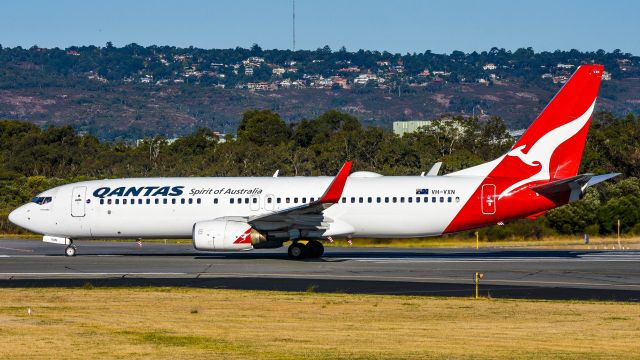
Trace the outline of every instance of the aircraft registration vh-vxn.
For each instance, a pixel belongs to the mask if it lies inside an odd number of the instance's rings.
[[[582,65],[575,73],[508,153],[492,161],[442,176],[433,170],[426,176],[388,176],[362,171],[350,174],[352,162],[346,162],[335,177],[263,177],[141,178],[86,181],[56,187],[37,195],[33,200],[10,213],[9,220],[16,225],[43,235],[43,241],[67,245],[65,254],[72,257],[77,252],[72,240],[114,238],[192,238],[195,249],[215,251],[282,247],[284,242],[291,241],[288,253],[294,259],[322,256],[324,250],[322,241],[335,237],[397,238],[436,236],[485,226],[524,217],[534,218],[551,209],[580,199],[588,187],[618,175],[577,174],[603,71],[602,65]]]

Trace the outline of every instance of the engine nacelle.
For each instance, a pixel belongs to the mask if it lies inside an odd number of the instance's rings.
[[[199,222],[194,225],[192,237],[194,247],[199,250],[247,250],[259,245],[267,242],[266,236],[254,229],[246,222],[239,220],[233,220],[225,218],[220,218],[212,220]]]

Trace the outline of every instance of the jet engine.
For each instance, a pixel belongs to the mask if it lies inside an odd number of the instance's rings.
[[[226,218],[220,218],[212,220],[204,221],[196,223],[193,228],[192,239],[194,247],[199,250],[247,250],[256,247],[261,248],[278,246],[268,246],[272,242],[268,241],[266,235],[254,229],[247,223],[241,220],[230,219]],[[282,246],[281,241],[277,245]]]

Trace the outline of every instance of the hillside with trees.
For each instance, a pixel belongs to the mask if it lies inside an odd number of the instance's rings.
[[[79,134],[70,126],[41,128],[27,122],[10,120],[0,121],[0,232],[15,232],[20,230],[8,224],[6,218],[8,212],[41,191],[57,185],[88,179],[146,176],[269,176],[279,168],[281,176],[334,175],[345,160],[354,160],[354,170],[376,171],[384,175],[416,175],[428,169],[437,161],[443,161],[443,172],[448,173],[493,159],[506,152],[514,143],[504,123],[499,117],[492,117],[482,122],[462,116],[435,121],[432,126],[400,137],[381,127],[365,126],[354,116],[333,110],[313,118],[287,124],[278,113],[268,110],[251,110],[245,112],[239,121],[237,137],[227,136],[222,140],[212,129],[202,128],[172,142],[161,136],[146,138],[135,145],[121,141],[101,141],[91,134]],[[582,161],[581,172],[621,172],[623,176],[589,191],[582,201],[554,210],[536,220],[523,220],[482,230],[492,239],[508,237],[538,237],[548,234],[612,234],[616,229],[616,220],[621,219],[623,233],[640,234],[640,140],[640,118],[631,114],[623,117],[601,112],[594,116]]]
[[[511,130],[527,127],[580,63],[604,63],[606,72],[596,110],[610,112],[618,116],[640,112],[640,57],[617,50],[588,52],[571,51],[536,52],[529,48],[512,51],[494,48],[484,52],[440,54],[429,52],[406,54],[362,50],[351,52],[343,48],[336,51],[326,47],[315,50],[266,50],[255,44],[252,48],[218,49],[180,48],[166,46],[141,46],[133,43],[119,48],[108,43],[104,46],[70,47],[66,49],[33,47],[0,47],[0,118],[25,120],[42,127],[70,125],[78,132],[91,134],[102,140],[134,140],[158,135],[170,138],[191,134],[200,128],[209,128],[221,133],[236,133],[243,113],[249,108],[268,109],[278,113],[287,124],[317,117],[333,108],[358,118],[363,125],[390,129],[392,121],[434,119],[446,114],[457,116],[478,116],[482,121],[498,115]]]

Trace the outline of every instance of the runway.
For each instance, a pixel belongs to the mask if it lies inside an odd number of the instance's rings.
[[[430,296],[470,296],[474,295],[473,274],[477,271],[485,274],[480,286],[480,295],[498,298],[579,299],[640,301],[640,251],[623,250],[619,251],[529,250],[494,249],[485,250],[465,249],[327,248],[324,258],[293,262],[287,258],[286,248],[236,253],[212,253],[195,251],[190,244],[143,243],[141,248],[133,242],[78,242],[78,256],[71,258],[63,256],[64,246],[48,244],[32,240],[0,239],[0,287],[82,286],[88,283],[94,286],[188,286],[192,287],[383,294]]]

